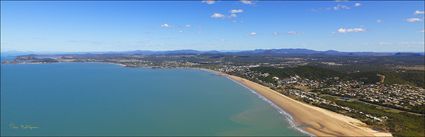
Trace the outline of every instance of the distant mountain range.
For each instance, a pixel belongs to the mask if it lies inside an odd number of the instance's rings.
[[[109,52],[18,52],[20,51],[2,52],[1,55],[4,56],[13,56],[33,54],[120,54],[143,55],[188,55],[211,54],[235,55],[271,55],[275,56],[294,55],[324,55],[347,56],[425,56],[424,52],[342,52],[334,50],[320,51],[313,50],[307,49],[300,49],[258,49],[254,50],[234,51],[219,51],[213,50],[209,51],[187,50],[181,50],[159,51],[144,50],[126,51],[121,51],[117,52],[113,51]]]

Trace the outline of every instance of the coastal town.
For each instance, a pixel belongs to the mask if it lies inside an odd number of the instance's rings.
[[[219,71],[232,74],[236,74],[245,78],[256,81],[273,89],[285,91],[284,93],[297,96],[308,101],[306,102],[319,102],[325,104],[329,104],[318,96],[318,94],[324,94],[346,98],[355,99],[366,102],[397,109],[415,112],[419,108],[424,106],[425,102],[425,89],[423,88],[407,85],[394,84],[390,85],[383,84],[384,80],[374,84],[365,84],[362,82],[351,80],[345,81],[341,80],[337,77],[327,78],[320,80],[312,80],[295,75],[283,79],[268,73],[263,73],[250,70],[251,66],[240,66],[236,67],[227,67],[218,69]],[[272,77],[273,82],[268,82],[261,79],[267,77]]]
[[[413,116],[419,117],[423,117],[425,113],[425,89],[419,85],[396,83],[388,83],[389,78],[382,74],[374,73],[373,76],[376,80],[372,82],[345,76],[338,73],[319,68],[310,65],[318,62],[322,65],[327,66],[343,66],[347,64],[346,62],[333,62],[330,60],[320,60],[312,58],[292,57],[283,58],[281,57],[261,59],[261,61],[255,62],[249,62],[235,56],[226,57],[222,57],[195,55],[157,55],[153,56],[135,55],[116,56],[98,55],[46,55],[42,56],[30,55],[25,56],[19,56],[14,60],[1,62],[5,64],[19,64],[34,63],[39,64],[46,63],[69,62],[99,62],[119,64],[128,67],[172,68],[201,68],[213,70],[223,73],[238,76],[260,84],[270,88],[282,94],[297,100],[316,106],[356,118],[371,125],[378,130],[397,132],[390,128],[388,123],[393,121],[391,115],[386,115],[387,111],[393,111],[399,113],[406,113]],[[371,106],[381,108],[383,113],[366,110],[356,106],[357,104]],[[302,70],[302,68],[313,72],[311,73],[301,73],[293,70]],[[322,75],[314,76],[323,73]]]
[[[283,94],[301,101],[325,108],[328,108],[334,111],[343,111],[361,116],[372,122],[382,122],[388,118],[385,116],[375,116],[349,107],[336,104],[335,102],[323,97],[326,96],[335,96],[343,100],[355,100],[370,103],[381,106],[389,107],[391,109],[397,109],[415,112],[418,108],[423,107],[425,103],[425,90],[422,88],[405,85],[400,85],[396,84],[392,85],[376,84],[366,84],[356,81],[339,81],[334,84],[326,84],[330,81],[334,81],[339,78],[329,78],[319,81],[302,78],[296,75],[284,79],[265,73],[250,71],[250,66],[240,66],[238,67],[229,67],[217,69],[219,71],[240,76],[259,83],[278,91]],[[268,82],[261,79],[267,77],[271,77],[275,82]],[[417,112],[416,115],[424,115],[420,112]]]

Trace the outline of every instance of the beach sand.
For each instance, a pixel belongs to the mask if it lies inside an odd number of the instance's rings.
[[[269,100],[288,113],[294,118],[294,122],[296,126],[314,135],[319,136],[391,136],[391,133],[382,132],[373,130],[364,123],[356,119],[346,116],[327,110],[298,101],[288,97],[269,88],[248,80],[240,77],[225,74],[218,72],[214,72],[227,77],[255,91]],[[209,70],[210,72],[213,70]]]

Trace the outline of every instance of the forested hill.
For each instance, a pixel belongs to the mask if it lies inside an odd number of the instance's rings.
[[[351,73],[346,73],[320,67],[316,66],[299,66],[295,67],[280,68],[272,67],[255,67],[250,70],[263,73],[269,73],[271,77],[275,76],[281,78],[287,78],[297,75],[304,78],[315,80],[320,80],[326,78],[340,77],[340,79],[361,81],[367,84],[373,84],[379,82],[381,75],[385,76],[384,84],[407,84],[424,88],[425,84],[424,71],[374,71]]]

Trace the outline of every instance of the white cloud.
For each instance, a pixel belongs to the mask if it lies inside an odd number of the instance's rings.
[[[184,26],[187,28],[190,28],[191,26],[192,25],[188,24]]]
[[[362,4],[357,2],[357,3],[352,4],[354,5],[349,5],[341,3],[342,4],[337,4],[336,6],[324,8],[312,9],[312,11],[316,11],[314,12],[320,11],[335,10],[333,11],[344,10],[348,10],[361,7],[362,6],[364,5]],[[349,0],[343,0],[341,1],[335,1],[338,2],[346,2]]]
[[[380,19],[376,20],[377,23],[381,23],[384,22]]]
[[[290,31],[286,33],[289,35],[295,35],[300,34],[298,32],[294,31]]]
[[[337,4],[339,5],[334,6],[333,9],[334,10],[347,10],[352,9],[348,6],[344,5]]]
[[[220,19],[226,18],[224,17],[226,16],[220,13],[213,13],[211,16],[211,18],[215,18]]]
[[[161,27],[163,28],[167,28],[172,27],[170,25],[165,23],[166,24],[162,24]]]
[[[231,18],[235,18],[239,15],[236,15],[243,12],[243,10],[241,9],[233,9],[228,12],[231,13],[228,17]]]
[[[230,15],[226,15],[219,13],[213,13],[215,14],[211,15],[211,18],[223,19],[227,18],[228,19],[235,18],[239,15],[238,14],[243,12],[243,10],[241,9],[233,9],[229,11]]]
[[[228,17],[233,18],[237,17],[237,14],[232,14]]]
[[[412,23],[416,22],[420,22],[423,20],[419,18],[407,18],[406,21]]]
[[[253,4],[253,1],[251,0],[240,0],[240,2],[242,2],[244,4],[248,4],[249,5]]]
[[[367,30],[363,28],[340,28],[336,31],[340,33],[344,33],[359,32],[364,32]]]
[[[233,9],[229,11],[231,12],[230,13],[234,14],[241,13],[244,11],[241,9]]]
[[[257,34],[256,32],[252,32],[248,34],[252,36],[258,35]]]
[[[273,34],[272,32],[273,36],[279,36],[281,34],[278,32],[273,32]]]
[[[360,3],[356,3],[355,2],[354,7],[359,7],[363,5]]]
[[[217,1],[213,0],[203,0],[202,3],[211,4],[213,4]]]
[[[424,33],[425,31],[425,29],[422,29],[421,32]]]
[[[424,15],[425,13],[424,11],[416,10],[414,14],[417,15],[422,15],[420,14]]]

